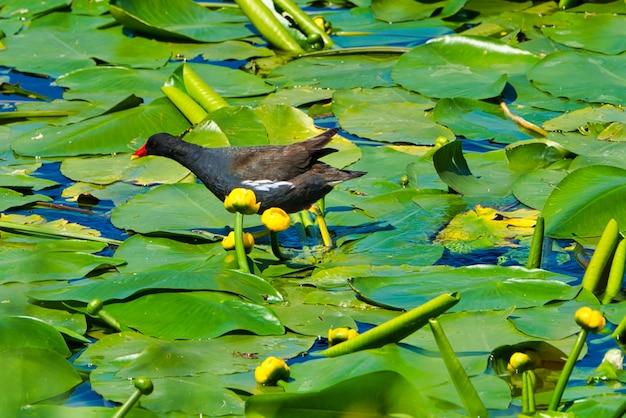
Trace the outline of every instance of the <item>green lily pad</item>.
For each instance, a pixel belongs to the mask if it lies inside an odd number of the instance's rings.
[[[59,286],[55,285],[46,286],[28,294],[36,300],[72,300],[86,303],[95,298],[105,301],[116,299],[121,300],[148,290],[168,289],[193,290],[216,290],[241,295],[257,303],[261,303],[265,300],[276,302],[282,300],[281,294],[262,278],[235,270],[205,270],[183,271],[160,269],[156,271],[109,275],[105,280],[85,280]]]
[[[105,257],[83,252],[85,247],[81,250],[82,241],[75,241],[65,240],[58,243],[53,241],[34,244],[24,244],[3,249],[0,265],[5,272],[0,279],[0,283],[19,282],[29,282],[53,280],[66,280],[80,278],[94,270],[109,268],[124,264],[125,259]],[[76,244],[69,247],[65,246],[61,243]]]
[[[352,134],[375,141],[409,143],[421,145],[432,145],[437,137],[443,136],[452,141],[455,137],[454,133],[449,129],[434,122],[432,118],[423,111],[423,105],[404,102],[400,103],[393,102],[382,104],[364,104],[349,107],[343,111],[338,120],[341,127]]]
[[[1,200],[0,207],[0,211],[3,211],[12,208],[30,205],[38,201],[53,201],[50,197],[43,195],[38,194],[32,195],[24,195],[20,193],[13,190],[0,187],[0,196]]]
[[[33,303],[33,300],[26,296],[27,292],[39,287],[39,283],[19,283],[13,282],[0,285],[0,291],[2,292],[4,303],[0,304],[0,318],[4,319],[8,317],[26,317],[40,320],[62,331],[68,330],[81,335],[85,333],[87,328],[84,315],[61,309]]]
[[[626,97],[625,76],[621,70],[626,64],[626,55],[619,55],[611,56],[583,51],[567,50],[551,54],[544,58],[528,72],[528,77],[536,87],[558,97],[566,97],[573,100],[582,100],[588,102],[609,103],[622,106],[624,97]],[[577,77],[563,77],[562,68],[576,68],[576,72],[595,75],[582,82]]]
[[[305,335],[318,336],[326,336],[330,328],[339,328],[343,327],[356,328],[357,326],[353,319],[335,307],[320,305],[297,305],[293,304],[288,306],[274,305],[271,308],[280,319],[284,326],[294,332]]]
[[[590,239],[599,237],[610,219],[615,219],[623,230],[626,223],[626,170],[609,166],[587,166],[572,172],[561,181],[557,185],[546,201],[543,210],[543,214],[546,224],[546,235],[556,238],[571,238]]]
[[[306,86],[320,88],[369,88],[390,86],[394,84],[390,79],[390,73],[397,60],[397,55],[379,54],[358,54],[358,55],[307,57],[298,59],[277,68],[268,75],[267,81],[278,87]]]
[[[194,183],[178,183],[176,184],[159,186],[144,194],[138,195],[125,204],[117,207],[113,210],[111,221],[116,227],[131,230],[142,233],[163,232],[180,235],[198,236],[192,230],[201,228],[222,229],[233,222],[233,216],[224,209],[223,204],[202,185]],[[158,217],[153,214],[159,213]]]
[[[78,123],[62,127],[48,126],[41,127],[24,134],[12,143],[12,148],[17,154],[36,157],[49,157],[87,155],[99,155],[133,151],[143,145],[143,141],[156,132],[170,131],[175,132],[182,132],[189,126],[187,121],[173,105],[167,99],[163,98],[152,102],[148,105],[129,109],[101,116]]]
[[[78,385],[82,380],[76,370],[69,364],[65,358],[54,351],[47,349],[31,347],[22,347],[3,351],[2,355],[4,367],[0,371],[0,388],[3,394],[3,412],[13,416],[19,413],[20,407],[46,399],[63,393]],[[40,384],[43,380],[47,384]]]
[[[492,310],[505,309],[511,306],[524,307],[540,306],[552,300],[569,300],[576,296],[578,290],[566,283],[574,278],[540,270],[528,270],[521,268],[477,265],[468,267],[453,268],[440,266],[424,267],[420,270],[401,276],[357,277],[352,280],[352,284],[360,296],[379,303],[399,308],[410,309],[442,292],[461,291],[461,301],[449,311],[480,310]]]
[[[538,169],[524,174],[523,174],[512,184],[512,193],[520,202],[529,207],[540,210],[542,209],[548,197],[557,186],[557,184],[569,173],[564,170]]]
[[[138,37],[130,38],[124,35],[120,27],[86,31],[83,26],[103,23],[101,18],[66,14],[54,13],[33,22],[28,29],[3,40],[7,48],[0,52],[0,56],[4,64],[17,68],[19,71],[56,76],[81,68],[97,66],[94,58],[107,63],[145,68],[159,68],[167,63],[170,54],[166,47],[153,40]],[[49,19],[57,19],[54,28],[47,24]],[[48,39],[47,43],[42,43],[41,39]],[[37,59],[33,59],[33,54],[36,54]],[[23,51],[31,51],[25,55]]]
[[[573,48],[580,48],[609,55],[616,55],[626,50],[626,16],[612,13],[611,14],[593,13],[589,14],[583,13],[577,13],[559,12],[550,17],[556,19],[563,18],[563,23],[548,27],[541,27],[542,33],[555,41]]]
[[[503,89],[509,74],[523,74],[540,59],[526,51],[508,45],[500,41],[481,37],[455,35],[436,38],[411,50],[400,58],[392,73],[392,78],[404,87],[429,97],[450,98],[457,97],[479,99],[499,96]]]
[[[499,143],[509,143],[534,137],[526,131],[523,131],[516,123],[505,117],[499,106],[470,98],[445,98],[439,100],[433,111],[434,120],[450,129],[457,135],[476,140],[489,139]]]
[[[243,21],[240,16],[233,20],[232,15],[210,10],[190,0],[158,0],[148,4],[144,2],[132,0],[115,0],[110,2],[110,13],[127,28],[160,38],[178,40],[209,42],[218,42],[233,39],[243,38],[253,35],[244,25],[232,23]]]
[[[40,190],[58,185],[59,183],[55,181],[41,178],[34,177],[22,174],[0,174],[0,187],[16,188],[21,189],[25,188],[35,190]],[[46,200],[45,198],[40,200]]]
[[[395,372],[381,371],[367,375],[346,379],[328,388],[307,393],[265,394],[254,395],[246,401],[246,416],[257,418],[273,418],[277,417],[294,418],[306,415],[328,416],[342,416],[348,414],[358,416],[370,416],[375,410],[377,416],[401,415],[412,416],[418,416],[433,412],[430,403],[404,378]]]
[[[61,334],[51,326],[42,321],[24,317],[9,317],[3,318],[0,322],[0,351],[12,350],[25,347],[37,348],[51,351],[66,358],[71,354]]]
[[[159,293],[143,296],[131,301],[106,305],[105,309],[124,325],[138,330],[142,333],[160,338],[184,339],[213,338],[237,330],[247,331],[259,335],[275,335],[284,333],[284,328],[277,317],[266,306],[245,302],[236,296],[225,293],[197,291],[198,292],[166,293]]]

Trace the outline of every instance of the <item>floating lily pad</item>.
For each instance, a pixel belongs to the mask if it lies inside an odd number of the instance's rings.
[[[523,74],[540,59],[526,51],[508,45],[500,41],[487,38],[455,35],[436,38],[423,45],[417,47],[402,56],[393,70],[392,75],[393,79],[404,87],[430,97],[449,98],[458,97],[480,99],[499,96],[507,80],[507,74]]]
[[[528,72],[528,78],[540,89],[548,92],[558,97],[566,97],[573,100],[582,100],[588,102],[609,103],[621,106],[626,96],[625,77],[621,70],[626,64],[626,54],[611,56],[583,51],[567,50],[554,53],[547,56]],[[582,82],[577,77],[563,77],[562,68],[575,68],[580,73],[595,75]]]
[[[161,338],[184,339],[213,338],[234,331],[247,331],[259,335],[275,335],[284,333],[284,328],[277,317],[265,306],[246,302],[234,295],[218,292],[197,291],[196,292],[162,293],[150,294],[128,302],[106,305],[105,309],[124,325],[138,330],[144,334]]]
[[[626,225],[626,170],[609,166],[587,166],[579,169],[571,173],[559,182],[546,201],[543,210],[543,215],[546,221],[546,235],[556,238],[568,238],[591,239],[599,237],[610,219],[615,219],[620,226]]]
[[[208,42],[218,42],[233,39],[243,38],[253,35],[244,25],[232,23],[243,21],[240,16],[235,19],[230,15],[210,10],[190,0],[161,0],[148,3],[131,0],[111,0],[110,11],[113,16],[126,27],[135,31],[166,39]]]
[[[99,155],[133,151],[140,147],[147,138],[154,133],[163,131],[182,132],[189,126],[187,121],[173,105],[167,99],[163,98],[146,105],[98,117],[64,127],[44,126],[24,134],[12,143],[13,150],[19,155],[46,157],[60,156]]]

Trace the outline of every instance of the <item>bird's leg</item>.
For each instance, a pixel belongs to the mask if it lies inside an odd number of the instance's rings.
[[[310,210],[315,216],[320,232],[324,246],[328,249],[331,249],[335,246],[330,235],[325,219],[324,214],[318,205],[321,201],[323,205],[322,199],[315,204],[311,206]]]

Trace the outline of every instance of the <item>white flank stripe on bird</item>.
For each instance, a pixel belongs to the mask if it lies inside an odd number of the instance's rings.
[[[245,180],[241,182],[242,185],[251,187],[253,189],[259,191],[268,191],[282,187],[289,186],[290,188],[294,188],[293,183],[286,181],[278,181],[263,179],[265,180]]]

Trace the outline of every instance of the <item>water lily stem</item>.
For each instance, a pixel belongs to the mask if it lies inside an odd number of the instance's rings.
[[[527,268],[532,269],[541,268],[541,264],[543,248],[544,230],[544,218],[541,216],[539,216],[536,221],[534,232],[532,238],[529,255],[526,266]]]
[[[435,318],[429,320],[429,324],[438,348],[447,370],[462,402],[468,416],[483,417],[489,416],[487,411],[475,388],[471,382],[465,370],[458,359],[441,326]]]
[[[502,101],[500,104],[501,109],[502,109],[506,116],[517,124],[542,136],[545,137],[548,135],[548,132],[540,127],[528,121],[523,118],[512,113],[505,102]]]
[[[536,376],[533,370],[525,370],[522,374],[522,413],[532,413],[536,410],[535,397],[535,390]]]
[[[135,390],[132,394],[116,412],[113,416],[113,418],[121,418],[125,417],[127,413],[131,410],[138,401],[142,395],[148,395],[152,393],[153,389],[153,384],[149,378],[142,377],[140,378],[134,379]]]
[[[292,257],[284,252],[283,252],[280,246],[278,239],[278,233],[274,231],[270,231],[270,238],[271,248],[273,253],[278,259],[283,260],[288,260]]]
[[[567,384],[577,360],[584,346],[589,331],[583,328],[582,328],[563,368],[556,385],[547,411],[556,411],[559,405]]]
[[[250,273],[248,262],[243,239],[243,220],[244,216],[241,212],[236,212],[235,215],[234,231],[235,235],[235,248],[237,259],[239,265],[239,269],[244,272]]]

